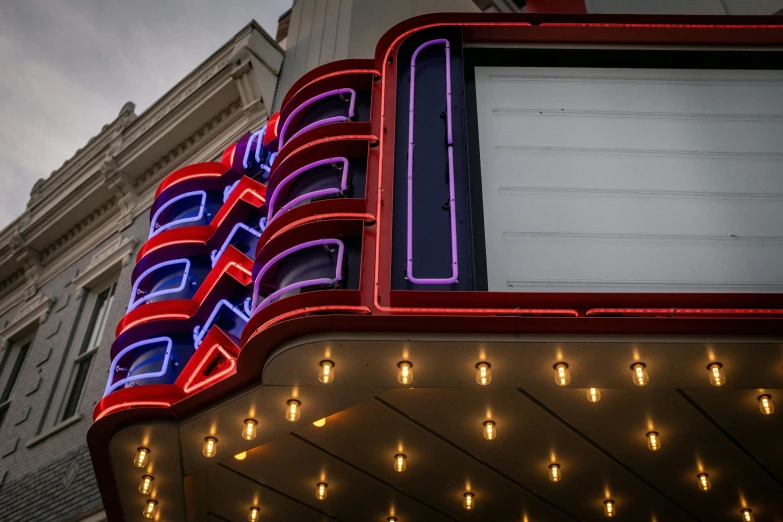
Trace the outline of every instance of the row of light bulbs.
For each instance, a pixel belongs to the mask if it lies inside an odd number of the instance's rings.
[[[722,386],[727,382],[722,363],[714,362],[707,365],[708,379],[711,385],[718,387]],[[637,362],[631,365],[633,383],[638,386],[646,386],[649,382],[650,378],[644,362]],[[409,361],[400,361],[397,365],[397,380],[404,385],[410,385],[413,381],[413,364]],[[485,386],[491,383],[492,378],[490,362],[482,361],[476,364],[476,382],[480,385]],[[318,379],[321,383],[327,384],[333,382],[335,374],[334,370],[335,364],[332,360],[322,360],[320,364]],[[561,386],[567,386],[571,381],[569,366],[566,362],[559,362],[554,365],[555,375],[555,383]],[[774,411],[771,394],[763,394],[758,397],[760,412],[765,415],[771,415]],[[588,402],[599,402],[602,396],[599,388],[588,388],[586,393]]]

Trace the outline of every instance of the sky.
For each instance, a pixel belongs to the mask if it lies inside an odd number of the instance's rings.
[[[46,178],[118,115],[121,108],[128,101],[135,102],[137,115],[142,112],[254,18],[274,38],[279,16],[292,5],[292,0],[0,0],[0,230],[24,211],[32,186],[38,178]]]

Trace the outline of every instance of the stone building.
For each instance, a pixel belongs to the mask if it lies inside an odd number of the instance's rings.
[[[281,97],[302,74],[324,63],[344,58],[371,57],[378,38],[395,23],[421,13],[445,11],[520,11],[525,1],[415,0],[388,2],[377,0],[296,0],[291,10],[283,15],[275,39],[253,20],[143,113],[137,115],[133,103],[127,103],[112,122],[47,178],[35,182],[25,212],[0,232],[0,472],[0,521],[102,521],[104,516],[85,441],[93,408],[103,395],[113,329],[125,311],[130,292],[132,261],[149,232],[149,211],[157,185],[167,174],[187,164],[217,160],[226,146],[247,132],[260,128],[281,103]],[[783,7],[781,1],[703,0],[696,2],[660,2],[587,0],[588,12],[699,12],[709,14],[771,14]]]

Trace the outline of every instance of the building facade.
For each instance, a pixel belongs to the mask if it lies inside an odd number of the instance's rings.
[[[136,116],[132,103],[124,106],[117,117],[50,177],[35,184],[25,212],[0,233],[0,332],[4,347],[0,355],[0,520],[104,520],[103,507],[85,441],[93,410],[105,392],[114,328],[126,313],[126,302],[131,299],[134,260],[150,234],[150,214],[158,186],[167,175],[190,164],[219,161],[227,147],[248,133],[262,128],[272,114],[283,108],[286,94],[307,71],[335,60],[370,57],[380,36],[396,23],[416,15],[450,10],[510,12],[523,9],[519,2],[399,2],[391,3],[367,1],[337,2],[299,0],[282,22],[277,42],[255,23],[249,24],[145,112]],[[738,2],[704,0],[698,12],[730,15],[744,6],[748,14],[770,14],[781,7],[772,1],[751,6]],[[586,4],[587,12],[611,12],[611,3],[592,1]],[[677,13],[677,7],[655,7]],[[641,5],[636,12],[651,11]]]

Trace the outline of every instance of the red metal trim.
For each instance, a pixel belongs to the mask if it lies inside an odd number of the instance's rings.
[[[198,178],[210,178],[219,177],[228,171],[228,167],[222,163],[214,162],[208,162],[206,163],[200,163],[184,167],[173,172],[166,177],[157,189],[154,197],[156,198],[166,189],[184,180]]]
[[[288,90],[280,107],[287,105],[291,98],[295,95],[303,88],[322,79],[339,75],[366,72],[374,72],[376,75],[380,73],[374,68],[372,59],[347,59],[326,63],[309,71],[299,78]]]

